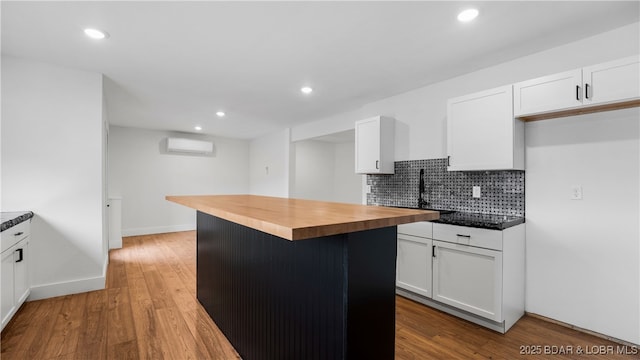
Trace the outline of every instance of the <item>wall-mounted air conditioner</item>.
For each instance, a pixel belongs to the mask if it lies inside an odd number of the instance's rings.
[[[173,138],[169,137],[171,138],[167,138],[167,151],[170,152],[193,153],[200,154],[213,154],[213,143],[209,141],[196,140],[183,138]]]

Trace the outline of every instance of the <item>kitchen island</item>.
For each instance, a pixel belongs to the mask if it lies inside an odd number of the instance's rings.
[[[166,196],[168,200],[197,210],[197,298],[243,359],[394,359],[395,315],[396,228],[399,224],[438,219],[438,212],[246,195],[222,195],[218,196]]]

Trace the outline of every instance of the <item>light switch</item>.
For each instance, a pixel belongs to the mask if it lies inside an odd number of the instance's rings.
[[[573,200],[582,200],[583,198],[583,193],[582,186],[578,184],[579,185],[572,185],[571,188],[571,192],[570,199]]]
[[[473,197],[476,198],[480,198],[481,196],[481,187],[479,186],[473,186]]]

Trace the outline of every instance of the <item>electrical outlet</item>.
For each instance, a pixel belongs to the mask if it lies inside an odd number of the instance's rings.
[[[570,199],[573,200],[582,200],[583,198],[583,193],[582,186],[578,184],[579,185],[572,185],[571,188],[571,192]]]
[[[372,189],[371,190],[371,185],[366,185],[366,193],[371,193]]]
[[[480,198],[481,196],[481,187],[479,186],[473,186],[473,197],[476,198]]]

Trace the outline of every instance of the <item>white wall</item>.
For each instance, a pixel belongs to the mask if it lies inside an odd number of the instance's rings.
[[[335,156],[334,144],[329,142],[309,140],[293,143],[295,158],[295,172],[291,195],[291,197],[305,199],[328,201],[334,201],[334,176]]]
[[[640,281],[639,240],[640,152],[640,110],[637,108],[530,123],[526,129],[526,164],[527,268],[527,311],[543,315],[631,342],[640,343],[640,297],[638,285]],[[571,185],[582,184],[584,200],[570,200]]]
[[[640,344],[640,317],[639,312],[640,284],[638,280],[640,253],[638,249],[640,221],[638,213],[638,114],[630,111],[610,112],[530,124],[526,126],[527,140],[526,210],[527,226],[527,310],[624,340]],[[386,115],[396,118],[396,161],[446,157],[446,99],[453,97],[554,73],[608,61],[640,53],[640,25],[637,23],[471,73],[366,105],[359,109],[291,128],[292,139],[301,140],[351,129],[355,121],[375,115]],[[553,208],[566,200],[567,185],[574,171],[578,171],[580,178],[574,179],[585,185],[585,197],[592,195],[600,196],[597,201],[585,198],[582,203],[564,204],[559,210],[572,206],[580,209],[578,218],[568,211],[560,216]],[[603,215],[603,211],[615,211],[620,208],[628,209],[623,222]],[[535,173],[539,171],[548,176],[559,176],[558,183],[550,183]],[[572,125],[558,136],[556,127],[561,127],[568,122]],[[611,233],[624,239],[612,239],[602,231],[615,228]],[[550,193],[539,198],[532,193],[559,192],[549,199]],[[536,164],[536,160],[545,156],[551,160],[545,164]],[[592,154],[597,150],[600,154],[594,160],[581,153]],[[560,161],[552,161],[556,150],[560,150]],[[549,259],[550,251],[556,251],[560,258]],[[542,141],[546,136],[556,140],[557,144]],[[614,243],[616,250],[601,250]],[[582,139],[583,144],[575,144],[574,137]],[[621,198],[621,191],[625,191],[630,196]],[[609,171],[617,177],[605,178]],[[543,209],[552,210],[550,214],[543,214]],[[592,260],[599,256],[597,266]],[[606,209],[592,210],[601,205]],[[619,138],[624,133],[626,141]],[[583,163],[574,167],[573,162]]]
[[[291,128],[291,141],[298,141],[305,140],[327,135],[332,135],[337,133],[341,133],[345,131],[354,130],[355,126],[354,125],[355,119],[359,120],[362,119],[362,109],[358,109],[350,112],[336,114],[330,117],[304,123]]]
[[[336,143],[314,140],[303,140],[291,144],[293,149],[292,161],[296,162],[292,167],[293,175],[291,197],[316,200],[352,203],[361,203],[362,189],[362,175],[355,174],[355,142]]]
[[[334,168],[333,177],[334,201],[341,202],[360,204],[362,203],[363,179],[364,176],[355,173],[355,142],[347,142],[345,143],[336,143],[334,147]]]
[[[254,195],[260,195],[282,197],[289,197],[290,175],[291,177],[290,169],[291,163],[290,132],[289,128],[281,131],[255,139],[250,142],[250,153],[249,160],[250,168],[249,173],[250,185],[250,193]]]
[[[241,194],[249,192],[249,141],[213,137],[201,135],[111,126],[109,134],[109,195],[113,197],[122,197],[122,227],[124,236],[159,233],[195,229],[195,210],[165,200],[166,195]],[[166,138],[172,136],[213,141],[215,150],[213,155],[195,155],[171,153],[166,153]]]
[[[30,210],[35,213],[30,244],[31,265],[33,285],[31,299],[35,299],[104,288],[106,257],[103,233],[103,162],[102,75],[2,56],[2,146],[1,151],[2,211]]]

